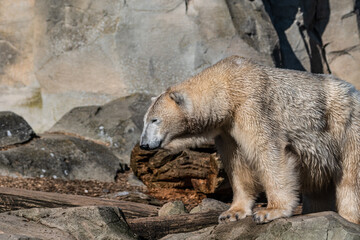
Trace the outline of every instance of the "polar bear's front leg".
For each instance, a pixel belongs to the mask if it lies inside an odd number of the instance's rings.
[[[236,221],[252,215],[252,210],[256,197],[261,190],[258,184],[254,174],[246,164],[240,152],[237,152],[234,156],[233,154],[234,159],[227,159],[226,155],[222,157],[225,169],[229,178],[232,187],[233,193],[233,201],[231,205],[230,209],[222,213],[219,217],[219,222],[221,223],[231,221]]]
[[[232,203],[230,209],[220,214],[219,219],[219,223],[235,221],[245,218],[247,216],[251,216],[255,197],[253,193],[247,192],[244,190],[243,186],[238,183],[234,182],[234,183],[238,185],[232,187],[233,189],[234,198]]]
[[[167,150],[172,154],[176,154],[188,148],[195,148],[200,146],[204,144],[207,144],[212,141],[202,136],[191,136],[193,137],[188,136],[190,137],[185,137],[173,139],[170,143],[164,146],[164,149]]]
[[[214,130],[202,133],[203,134],[190,135],[180,136],[173,139],[167,144],[164,147],[164,149],[169,151],[171,154],[175,154],[180,152],[188,148],[193,148],[200,147],[205,144],[213,144],[214,140],[215,137],[219,134],[219,130],[215,129]]]
[[[265,189],[268,202],[267,209],[256,211],[253,216],[256,223],[266,223],[278,218],[289,217],[293,214],[293,211],[298,204],[298,193],[299,187],[298,172],[296,171],[297,161],[296,157],[290,154],[288,155],[283,151],[277,149],[273,146],[271,146],[267,149],[272,149],[271,152],[265,152],[259,155],[259,166],[260,180]]]

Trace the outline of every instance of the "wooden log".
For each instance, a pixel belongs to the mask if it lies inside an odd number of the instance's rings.
[[[225,188],[230,194],[231,192],[228,180],[219,158],[216,153],[213,145],[204,146],[201,148],[185,150],[177,154],[170,154],[166,150],[151,151],[141,150],[138,144],[132,149],[130,165],[135,175],[149,187],[162,188],[169,188],[192,189],[205,194],[214,194],[220,187],[223,191]],[[228,195],[231,199],[231,194]]]
[[[127,221],[129,225],[133,232],[142,237],[146,239],[158,239],[165,236],[169,234],[194,231],[211,226],[218,224],[218,217],[222,211],[210,211],[208,212],[198,213],[167,216],[130,219]],[[294,212],[295,216],[301,213],[301,206],[298,206]],[[255,211],[265,208],[255,207],[254,210]]]
[[[218,217],[222,211],[211,211],[211,212],[188,214],[177,215],[169,216],[153,217],[130,219],[127,221],[132,231],[138,235],[146,239],[158,239],[165,236],[169,234],[175,233],[195,231],[203,228],[218,224]]]
[[[159,208],[151,205],[118,200],[107,199],[77,195],[72,195],[47,192],[33,191],[22,189],[0,187],[0,209],[15,210],[25,208],[31,208],[38,207],[36,208],[47,207],[51,208],[60,207],[91,206],[110,206],[119,207],[123,212],[127,219],[142,217],[146,217],[157,216]]]

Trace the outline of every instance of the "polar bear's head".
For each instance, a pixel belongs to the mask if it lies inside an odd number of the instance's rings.
[[[168,144],[175,138],[185,134],[187,130],[187,117],[191,108],[191,101],[187,98],[186,93],[177,91],[168,90],[152,100],[153,101],[144,117],[144,126],[141,137],[140,146],[142,149],[151,150],[164,147]]]

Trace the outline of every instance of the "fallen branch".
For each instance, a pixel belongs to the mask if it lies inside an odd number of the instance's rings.
[[[151,217],[131,219],[127,221],[129,225],[133,232],[142,237],[146,239],[158,239],[166,235],[174,233],[186,232],[195,231],[207,227],[218,224],[218,217],[222,211],[212,211],[210,212],[176,215],[171,216]]]
[[[50,208],[61,207],[90,206],[110,206],[119,207],[123,212],[126,218],[128,219],[140,217],[146,217],[157,216],[159,208],[151,205],[118,200],[107,199],[77,195],[72,195],[47,192],[33,191],[22,189],[0,187],[0,209],[13,210],[28,208],[37,208],[46,207]]]

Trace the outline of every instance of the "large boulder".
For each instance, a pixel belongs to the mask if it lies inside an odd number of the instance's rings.
[[[105,146],[94,142],[71,136],[55,134],[46,134],[34,139],[28,143],[4,149],[0,151],[0,175],[12,176],[35,177],[48,177],[68,179],[81,179],[86,180],[91,179],[103,181],[114,181],[119,164],[118,158]]]
[[[267,224],[258,225],[250,217],[236,222],[232,222],[202,229],[194,232],[174,234],[168,235],[160,239],[163,240],[188,240],[192,239],[203,240],[211,239],[226,240],[254,239],[259,240],[288,240],[286,239],[301,240],[305,239],[309,240],[348,239],[348,240],[360,238],[360,226],[347,221],[334,212],[321,212],[319,213],[305,215],[284,219],[279,219]]]
[[[20,116],[12,112],[5,111],[7,112],[0,112],[0,149],[18,144],[24,143],[30,141],[35,135],[34,131],[28,123]]]
[[[138,239],[134,233],[132,233],[123,216],[120,209],[113,207],[77,207],[75,208],[67,208],[39,209],[35,208],[26,210],[21,210],[4,213],[0,213],[0,239],[9,239],[13,240],[30,239],[92,239],[119,239],[123,240]]]
[[[77,135],[106,143],[111,150],[115,153],[122,163],[130,164],[130,154],[132,149],[139,140],[143,125],[143,117],[147,109],[151,102],[151,96],[144,94],[133,94],[133,95],[117,99],[101,106],[92,106],[78,107],[73,109],[64,115],[48,132],[62,132],[75,134]]]

